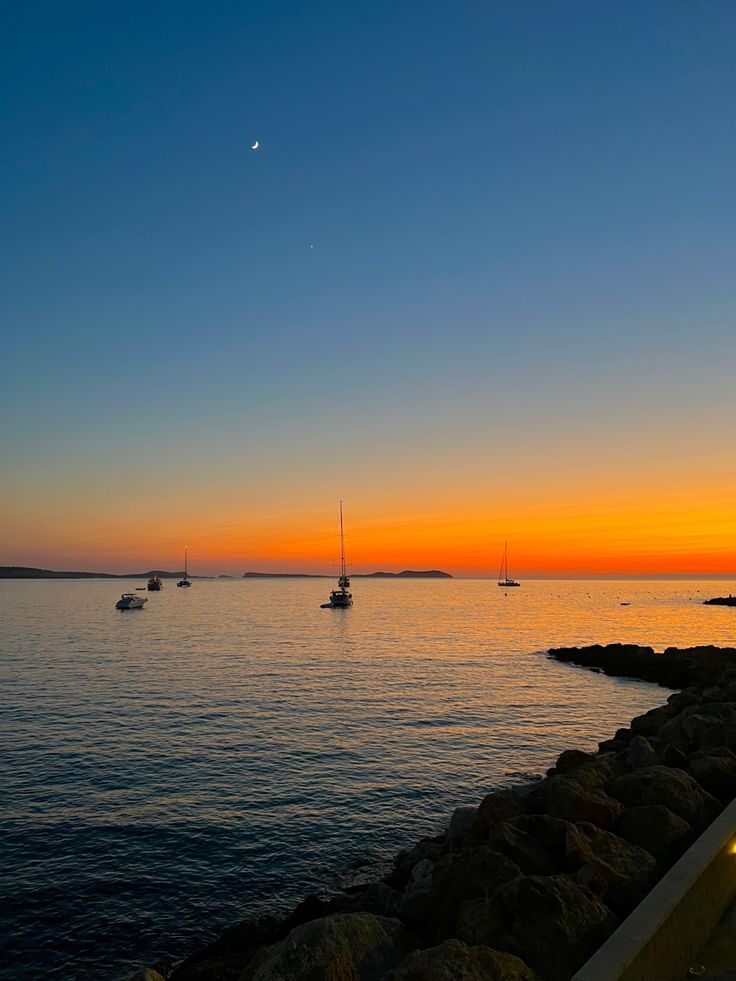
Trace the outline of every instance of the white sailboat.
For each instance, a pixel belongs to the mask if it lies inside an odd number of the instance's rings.
[[[497,585],[504,588],[515,587],[520,587],[521,583],[517,580],[509,576],[508,569],[508,544],[505,540],[503,557]]]
[[[180,587],[189,587],[192,585],[188,577],[188,552],[185,546],[184,555],[184,576],[182,580],[178,581],[177,586]]]
[[[340,500],[339,514],[340,512],[340,537],[341,549],[340,572],[338,580],[338,588],[330,592],[330,598],[329,602],[321,605],[321,608],[346,608],[353,605],[352,593],[349,591],[350,581],[346,571],[346,565],[344,543],[343,502]]]

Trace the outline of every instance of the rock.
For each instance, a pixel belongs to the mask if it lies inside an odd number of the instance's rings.
[[[625,760],[632,769],[639,769],[645,767],[657,765],[660,761],[652,745],[646,737],[637,734],[630,742],[624,754]]]
[[[458,923],[458,937],[469,945],[480,944],[506,951],[523,958],[527,964],[550,981],[567,981],[613,931],[619,923],[613,913],[587,889],[565,875],[551,876],[524,876],[501,886],[490,900],[481,900],[466,904],[461,911]]]
[[[675,767],[681,769],[686,770],[688,765],[688,758],[685,753],[668,743],[664,748],[662,755],[662,763],[668,767]]]
[[[406,885],[400,909],[402,918],[410,922],[416,922],[425,918],[429,905],[429,900],[435,865],[431,860],[426,858],[419,861],[412,869]]]
[[[511,789],[504,789],[493,792],[484,798],[478,808],[475,825],[475,835],[481,839],[485,836],[492,825],[526,813],[527,809],[526,798],[522,797],[518,792]]]
[[[255,952],[251,951],[247,953],[226,955],[219,957],[203,960],[197,960],[179,968],[171,977],[177,981],[239,981],[252,959]]]
[[[255,921],[246,921],[226,930],[215,941],[185,960],[172,974],[171,981],[195,981],[224,978],[228,980],[232,977],[239,978],[243,970],[250,962],[255,951],[282,938],[288,931],[289,925],[270,917]]]
[[[559,756],[555,766],[555,772],[563,775],[577,769],[581,766],[595,761],[594,755],[577,750],[566,750]]]
[[[391,918],[399,916],[404,899],[404,895],[381,882],[371,882],[359,887],[355,887],[351,889],[345,912],[367,912]]]
[[[569,842],[568,857],[570,864],[578,863],[586,871],[582,881],[590,881],[594,878],[602,888],[602,898],[615,913],[625,917],[644,897],[654,883],[657,871],[657,862],[653,855],[640,846],[631,843],[618,836],[586,823],[576,824],[576,837]]]
[[[456,808],[452,815],[447,834],[449,842],[453,845],[467,838],[474,826],[479,808],[472,806],[464,806]]]
[[[617,831],[620,837],[644,849],[656,858],[662,866],[666,867],[673,862],[687,849],[694,839],[694,832],[688,823],[664,806],[655,804],[626,808]]]
[[[676,713],[684,709],[700,703],[700,692],[698,687],[691,687],[682,691],[674,693],[667,698],[667,702]]]
[[[697,753],[691,760],[688,767],[688,773],[709,793],[716,797],[724,805],[729,804],[736,796],[736,756],[726,747],[720,747],[704,754]]]
[[[615,738],[611,739],[605,740],[598,742],[598,752],[601,754],[608,754],[612,753],[616,754],[624,752],[628,745],[628,741],[619,740]]]
[[[720,808],[718,801],[700,787],[693,777],[679,769],[673,769],[663,766],[654,766],[640,769],[620,777],[614,782],[612,793],[627,807],[636,807],[646,805],[663,805],[680,817],[697,830],[703,829],[719,812]]]
[[[521,870],[513,861],[486,845],[479,845],[445,857],[438,862],[435,868],[430,888],[424,897],[424,905],[414,917],[406,916],[407,920],[418,933],[434,942],[454,936],[458,912],[462,903],[479,898],[490,898],[499,886],[521,875]]]
[[[574,823],[581,821],[589,822],[606,829],[614,828],[618,821],[623,810],[620,803],[606,792],[605,787],[611,778],[611,768],[603,761],[593,766],[582,766],[565,775],[551,777],[546,782],[545,791],[546,809],[551,816],[565,819]]]
[[[398,920],[378,917],[365,913],[340,913],[306,923],[292,930],[283,940],[259,952],[243,976],[243,981],[380,981],[407,953],[407,939]]]
[[[439,836],[423,839],[410,849],[397,854],[394,864],[394,869],[387,879],[387,883],[392,887],[401,891],[405,889],[414,866],[423,859],[428,859],[433,862],[448,852],[449,844],[445,834]]]
[[[736,703],[728,702],[715,703],[711,702],[694,705],[684,709],[660,729],[662,739],[687,753],[691,753],[701,749],[714,748],[727,743],[726,732],[736,724]]]
[[[677,714],[678,710],[675,705],[669,703],[665,705],[659,706],[632,720],[630,728],[632,736],[640,735],[646,737],[655,735]]]
[[[469,946],[454,938],[438,946],[411,953],[389,976],[389,981],[537,981],[537,976],[519,957],[482,946]]]
[[[527,874],[549,875],[567,870],[568,838],[575,835],[575,827],[570,822],[545,815],[528,815],[509,820],[496,825],[490,831],[488,841],[492,848],[504,855],[517,865],[521,871]]]
[[[130,975],[127,981],[164,981],[163,976],[151,968],[141,968],[131,975]]]

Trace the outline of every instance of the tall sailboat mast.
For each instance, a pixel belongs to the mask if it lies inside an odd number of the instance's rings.
[[[340,560],[340,576],[338,581],[338,585],[343,588],[347,587],[351,584],[347,575],[345,554],[344,535],[343,508],[343,502],[341,499],[339,508],[340,516],[340,547],[341,551]]]
[[[188,550],[186,546],[185,548],[185,560],[184,579],[188,578]]]
[[[338,580],[338,588],[331,591],[329,603],[321,604],[322,608],[346,608],[352,606],[352,594],[349,592],[350,582],[347,572],[345,555],[344,532],[343,509],[343,501],[340,500],[339,505],[340,527],[340,572]]]
[[[343,511],[343,502],[341,499],[339,508],[340,516],[340,530],[341,552],[341,558],[340,575],[342,579],[346,576],[346,567],[344,543],[344,534]]]

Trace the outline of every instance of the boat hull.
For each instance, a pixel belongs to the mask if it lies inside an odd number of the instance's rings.
[[[136,597],[129,598],[123,597],[116,604],[116,609],[125,610],[142,609],[147,600],[142,598]]]

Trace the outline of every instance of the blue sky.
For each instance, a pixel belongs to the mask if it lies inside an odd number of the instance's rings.
[[[3,452],[11,476],[5,492],[13,513],[31,485],[66,473],[83,488],[154,473],[163,484],[206,472],[217,486],[272,467],[305,492],[324,493],[322,475],[343,473],[343,495],[365,484],[365,459],[410,481],[416,449],[450,454],[481,442],[490,459],[510,450],[541,458],[552,433],[563,459],[593,430],[605,441],[646,427],[674,467],[678,432],[732,411],[733,311],[736,11],[731,3],[669,1],[665,3],[230,3],[18,5],[8,13],[0,62],[3,96],[1,291],[6,325],[2,364]],[[342,458],[328,436],[348,444]]]

